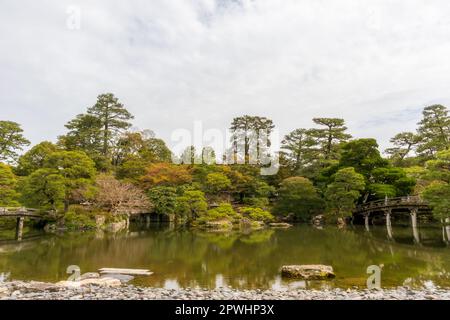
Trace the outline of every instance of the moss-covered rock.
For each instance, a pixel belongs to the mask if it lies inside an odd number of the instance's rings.
[[[281,272],[283,277],[299,279],[308,280],[325,280],[335,278],[335,275],[332,266],[322,265],[288,265],[282,267]]]

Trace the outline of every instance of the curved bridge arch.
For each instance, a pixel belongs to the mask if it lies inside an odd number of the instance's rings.
[[[23,229],[25,217],[26,218],[39,220],[42,219],[42,212],[37,209],[20,207],[21,208],[11,207],[0,207],[0,218],[17,218],[16,227],[16,240],[22,240]]]
[[[353,213],[353,219],[363,218],[366,229],[369,230],[370,220],[370,216],[376,213],[380,213],[384,214],[385,218],[388,236],[391,239],[393,239],[391,220],[391,216],[398,214],[399,211],[409,212],[414,239],[416,243],[420,243],[420,238],[418,228],[417,217],[419,213],[425,213],[430,214],[431,212],[429,205],[418,196],[408,196],[404,197],[388,198],[381,200],[373,201],[357,206]]]

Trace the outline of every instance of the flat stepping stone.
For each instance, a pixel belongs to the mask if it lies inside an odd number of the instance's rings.
[[[142,269],[130,269],[112,268],[103,268],[99,269],[100,274],[114,274],[133,275],[143,275],[148,276],[153,274],[153,272],[148,271],[150,270]]]

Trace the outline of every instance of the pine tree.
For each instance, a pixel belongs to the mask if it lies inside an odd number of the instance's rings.
[[[128,121],[134,118],[129,111],[124,108],[124,107],[112,93],[100,94],[95,105],[88,109],[87,114],[93,116],[99,120],[101,126],[100,133],[102,141],[102,153],[105,157],[109,155],[111,147],[111,145],[121,131],[130,128],[132,124]]]
[[[432,105],[423,109],[423,119],[418,123],[419,125],[418,131],[421,138],[421,142],[418,148],[418,152],[424,155],[430,156],[434,156],[437,152],[450,149],[450,117],[447,108],[441,105]]]
[[[314,118],[313,120],[316,124],[326,127],[319,129],[313,129],[312,133],[319,141],[322,146],[322,151],[326,160],[335,158],[337,153],[335,149],[336,144],[346,141],[351,138],[351,135],[346,133],[347,128],[343,119],[335,118]]]
[[[10,121],[0,121],[0,161],[5,161],[10,163],[15,162],[18,156],[17,150],[23,150],[23,147],[29,145],[30,143],[22,134],[23,131],[18,123]]]

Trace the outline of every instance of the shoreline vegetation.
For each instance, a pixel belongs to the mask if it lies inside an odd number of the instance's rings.
[[[0,207],[27,207],[41,209],[43,220],[29,225],[47,230],[82,230],[98,228],[114,232],[127,227],[130,219],[143,214],[179,224],[210,229],[261,228],[271,223],[314,222],[345,225],[356,205],[373,200],[419,194],[431,206],[435,220],[445,224],[450,222],[450,116],[446,107],[439,105],[425,107],[416,132],[401,132],[391,139],[393,147],[386,150],[383,156],[375,139],[367,138],[360,139],[352,138],[342,118],[313,118],[314,128],[299,128],[284,136],[280,150],[270,151],[270,135],[276,126],[266,117],[244,115],[233,119],[230,128],[232,135],[231,147],[222,156],[237,160],[231,164],[220,164],[215,161],[223,150],[213,150],[210,146],[197,151],[194,146],[187,147],[181,155],[175,155],[151,130],[131,131],[133,116],[112,93],[99,95],[95,104],[66,124],[67,132],[57,138],[57,143],[44,141],[19,154],[29,144],[19,124],[11,121],[0,121]],[[257,149],[257,154],[279,159],[279,170],[274,175],[260,175],[263,163],[252,161],[252,148]],[[0,229],[14,229],[14,220],[0,219]]]
[[[377,289],[350,289],[344,290],[340,288],[319,290],[312,289],[278,290],[267,290],[255,289],[243,290],[224,287],[212,289],[194,288],[172,289],[142,287],[125,284],[117,284],[108,286],[90,285],[79,287],[70,287],[50,283],[36,282],[11,281],[7,282],[0,282],[0,300],[450,300],[450,291],[439,287],[417,289],[413,289],[404,286],[395,288]]]

